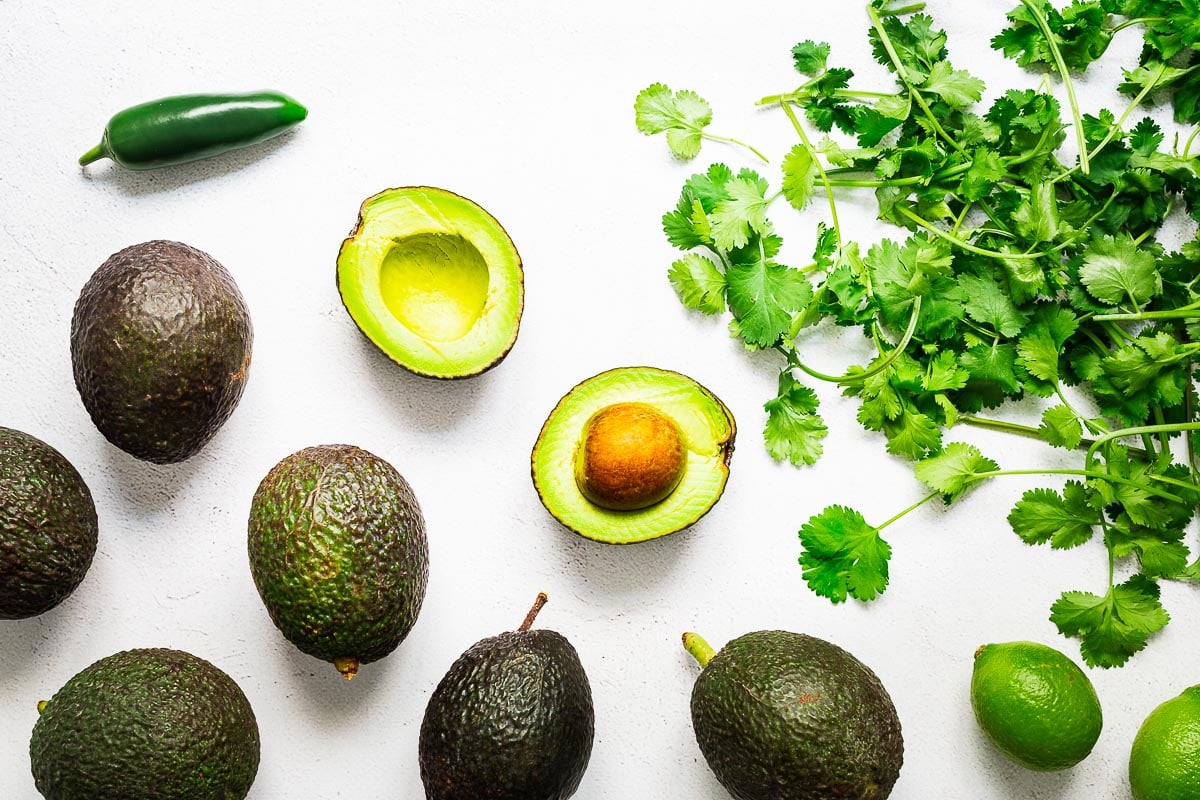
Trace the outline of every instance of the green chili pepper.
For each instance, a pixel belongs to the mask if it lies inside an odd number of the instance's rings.
[[[241,94],[200,94],[169,97],[133,106],[116,113],[107,124],[101,143],[80,157],[79,164],[85,165],[106,157],[129,169],[142,170],[184,163],[205,158],[264,141],[289,129],[307,117],[307,108],[287,96],[273,91]]]

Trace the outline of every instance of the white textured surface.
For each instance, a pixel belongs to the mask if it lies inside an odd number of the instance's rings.
[[[726,796],[703,763],[691,734],[687,700],[696,669],[677,642],[681,631],[695,628],[717,645],[750,629],[783,627],[833,639],[874,667],[890,690],[902,717],[908,750],[895,800],[1102,800],[1128,797],[1124,768],[1132,735],[1150,708],[1200,679],[1194,658],[1200,607],[1194,590],[1163,588],[1173,624],[1124,670],[1092,672],[1107,718],[1093,757],[1066,774],[1032,775],[998,757],[976,729],[966,696],[973,651],[982,642],[1028,638],[1078,652],[1046,619],[1060,590],[1102,586],[1105,560],[1098,545],[1063,554],[1026,548],[1003,519],[1024,486],[1016,479],[984,487],[952,510],[929,508],[891,529],[893,586],[873,605],[832,606],[809,593],[799,576],[796,528],[827,502],[850,502],[878,521],[919,495],[909,470],[858,429],[852,403],[823,390],[831,431],[822,463],[804,472],[771,463],[761,446],[762,404],[775,390],[775,359],[746,356],[717,323],[684,313],[665,278],[670,252],[657,223],[694,167],[719,158],[742,164],[742,153],[709,143],[696,166],[672,162],[663,143],[635,133],[630,106],[637,91],[654,80],[697,89],[717,108],[713,130],[749,139],[778,157],[791,142],[782,117],[750,108],[753,99],[794,85],[787,50],[801,38],[831,39],[837,59],[872,75],[861,4],[687,2],[318,2],[64,3],[0,0],[0,423],[43,437],[72,459],[94,491],[101,522],[100,550],[85,583],[63,606],[35,620],[0,623],[0,799],[36,800],[26,749],[38,702],[88,663],[125,647],[174,646],[207,657],[234,676],[253,702],[262,729],[263,762],[251,799],[420,797],[415,743],[428,694],[455,656],[478,639],[517,625],[538,589],[552,596],[539,624],[564,632],[578,647],[595,691],[598,736],[579,800],[720,800]],[[245,557],[245,518],[256,483],[279,458],[306,445],[330,442],[357,443],[390,460],[413,483],[428,520],[432,577],[422,617],[401,649],[348,683],[280,638],[257,598]],[[250,305],[257,336],[247,393],[230,422],[203,454],[180,467],[145,466],[106,444],[90,423],[73,387],[68,350],[69,319],[80,286],[110,252],[149,238],[176,238],[208,251],[234,273]],[[624,549],[591,544],[563,530],[542,510],[528,477],[528,454],[545,414],[576,381],[610,367],[640,362],[683,371],[721,395],[738,418],[741,434],[725,499],[692,531]],[[503,365],[477,379],[443,384],[409,376],[368,345],[342,309],[333,283],[335,255],[362,199],[388,185],[439,185],[478,200],[506,226],[526,261],[527,309],[519,342]],[[310,119],[285,140],[217,160],[149,174],[74,165],[112,112],[139,101],[178,92],[269,88],[285,90],[310,106]],[[929,6],[951,34],[952,57],[998,86],[1036,84],[986,47],[1010,3],[935,0]],[[976,440],[1007,467],[1048,463],[1038,447],[980,434]],[[847,362],[852,338],[810,344],[810,361],[833,370]],[[869,198],[843,205],[857,239],[874,239]],[[796,264],[810,247],[812,215],[785,225]],[[1119,40],[1112,60],[1129,62],[1137,42]]]

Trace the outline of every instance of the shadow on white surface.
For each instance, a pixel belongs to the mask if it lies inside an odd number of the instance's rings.
[[[383,400],[384,405],[396,411],[403,421],[422,431],[442,431],[454,429],[461,419],[472,418],[478,408],[492,392],[496,377],[496,369],[468,378],[444,380],[420,376],[410,372],[389,358],[355,328],[356,351],[363,364],[362,371],[370,382],[366,388],[376,391]],[[346,325],[355,325],[348,315],[344,316]]]
[[[221,178],[244,169],[273,155],[299,133],[299,129],[292,129],[267,141],[241,149],[186,164],[149,170],[133,170],[125,168],[110,160],[104,160],[80,169],[85,180],[114,188],[122,194],[131,197],[139,197],[175,191],[190,185]]]

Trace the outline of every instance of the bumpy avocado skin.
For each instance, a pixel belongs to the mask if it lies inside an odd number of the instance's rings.
[[[188,245],[167,241],[151,241],[126,248],[108,258],[86,283],[75,306],[71,329],[71,350],[75,381],[84,404],[96,426],[111,443],[138,458],[155,463],[178,463],[197,453],[229,418],[242,395],[251,359],[252,327],[246,304],[231,275],[209,255]]]
[[[72,464],[57,450],[33,436],[0,426],[0,619],[22,619],[44,613],[62,602],[82,581],[92,562],[97,547],[98,525],[96,509],[89,489]]]
[[[71,679],[47,704],[34,727],[29,751],[37,790],[48,800],[240,800],[247,795],[256,775],[261,754],[257,722],[246,696],[228,675],[205,660],[180,651],[165,649],[142,649],[122,652],[98,661]]]
[[[399,645],[415,623],[425,595],[428,573],[428,548],[423,516],[411,486],[387,461],[349,444],[310,447],[284,459],[265,476],[253,498],[249,522],[249,559],[255,584],[276,626],[299,650],[326,661],[350,658],[364,664],[385,657]]]
[[[594,716],[590,685],[575,649],[564,636],[548,629],[505,633],[477,642],[454,663],[430,698],[420,732],[419,763],[427,800],[566,800],[577,791],[590,758],[594,733]]]
[[[758,631],[736,638],[714,656],[695,683],[691,700],[693,726],[701,750],[720,783],[738,800],[881,800],[888,797],[898,777],[904,756],[900,725],[891,697],[872,671],[846,651],[821,639],[783,631]]]

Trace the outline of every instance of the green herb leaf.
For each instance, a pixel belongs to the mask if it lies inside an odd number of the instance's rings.
[[[726,282],[725,277],[710,259],[700,254],[690,253],[672,263],[668,276],[673,287],[685,307],[707,314],[719,314],[725,311],[725,294]]]
[[[996,462],[986,457],[974,446],[960,442],[954,442],[947,445],[941,453],[923,459],[914,465],[914,472],[917,478],[935,491],[942,493],[948,503],[959,497],[969,488],[979,481],[980,475],[998,470]]]
[[[640,92],[635,101],[635,119],[638,130],[648,135],[666,132],[668,146],[677,157],[687,160],[696,157],[700,152],[703,130],[712,122],[712,111],[708,102],[691,90],[682,90],[673,93],[665,84],[655,83]]]
[[[1078,481],[1069,481],[1061,494],[1051,489],[1039,488],[1026,491],[1008,516],[1008,521],[1016,534],[1028,544],[1034,545],[1049,542],[1054,549],[1069,549],[1087,542],[1094,534],[1094,526],[1100,524],[1100,512],[1088,504],[1086,488]]]
[[[844,601],[850,596],[862,601],[872,600],[885,590],[888,582],[888,564],[892,547],[880,537],[879,530],[868,524],[860,513],[850,508],[835,505],[828,507],[805,523],[798,533],[803,549],[799,560],[804,578],[812,590],[836,603]]]
[[[1159,601],[1159,588],[1155,582],[1136,574],[1124,583],[1113,587],[1103,596],[1085,592],[1066,592],[1052,606],[1051,619],[1063,635],[1081,638],[1081,654],[1088,665],[1094,667],[1120,667],[1132,656],[1144,648],[1150,637],[1168,623],[1169,617]]]
[[[749,344],[756,347],[770,347],[790,328],[792,314],[810,303],[813,295],[811,285],[799,270],[768,261],[762,261],[751,264],[734,264],[726,272],[728,304],[739,324],[741,337]]]
[[[1140,249],[1129,236],[1119,238],[1107,236],[1091,243],[1083,257],[1083,264],[1079,272],[1080,278],[1090,295],[1105,304],[1118,305],[1128,301],[1135,307],[1140,307],[1162,291],[1161,279],[1156,270],[1155,258],[1152,254]]]
[[[777,461],[786,460],[796,466],[814,464],[823,451],[822,441],[829,431],[817,411],[819,401],[813,390],[795,380],[787,371],[780,374],[778,395],[763,406],[768,414],[764,435],[769,454]]]

